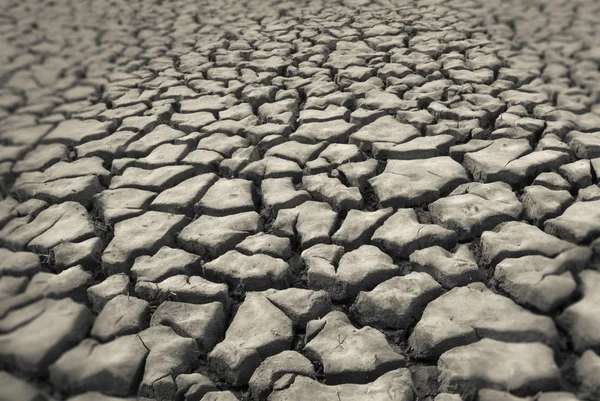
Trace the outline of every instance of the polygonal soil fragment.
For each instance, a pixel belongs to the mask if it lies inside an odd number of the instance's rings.
[[[356,329],[345,314],[338,311],[328,313],[323,319],[310,321],[307,327],[304,354],[311,359],[322,363],[325,377],[328,383],[336,384],[345,383],[367,383],[372,381],[387,372],[405,366],[406,362],[404,356],[397,353],[390,347],[384,335],[377,330],[367,326],[360,329]]]
[[[153,256],[145,255],[136,258],[131,271],[131,276],[140,281],[156,282],[175,275],[184,274],[190,275],[201,272],[201,262],[200,257],[182,250],[163,246]]]
[[[445,156],[421,160],[389,160],[383,173],[369,180],[379,200],[380,207],[408,207],[425,205],[448,193],[460,185],[469,181],[468,177],[463,167],[449,157]]]
[[[457,347],[443,354],[438,361],[440,391],[466,393],[472,389],[489,388],[512,392],[518,395],[532,395],[540,391],[558,389],[560,384],[560,372],[555,362],[552,349],[541,343],[508,343],[490,339],[484,339],[473,344]]]
[[[348,92],[339,92],[335,93],[331,93],[327,95],[323,96],[312,96],[308,97],[304,109],[318,109],[323,110],[329,105],[335,105],[347,107],[350,107],[354,100],[353,94]]]
[[[121,124],[118,129],[117,133],[111,134],[110,138],[111,137],[125,130],[129,130],[137,133],[146,134],[150,132],[160,124],[161,120],[161,116],[157,115],[153,115],[150,111],[147,115],[141,116],[132,116],[124,118]]]
[[[231,157],[234,152],[239,149],[248,147],[250,144],[248,140],[240,136],[235,135],[233,136],[229,136],[224,134],[216,133],[203,138],[198,142],[197,149],[217,152],[226,157]]]
[[[566,241],[561,240],[551,235],[545,233],[538,228],[522,222],[508,222],[499,225],[491,231],[486,231],[481,237],[481,245],[482,261],[487,264],[495,265],[505,258],[513,258],[522,256],[539,254],[550,257],[554,257],[564,251],[575,247],[575,245]]]
[[[557,173],[552,172],[550,173],[542,173],[536,177],[532,184],[533,185],[539,185],[554,190],[570,190],[571,186],[566,180]]]
[[[175,113],[171,118],[170,123],[174,125],[178,129],[184,132],[189,133],[197,131],[201,128],[210,124],[216,121],[216,120],[213,114],[208,112],[196,112],[194,113]]]
[[[332,210],[328,204],[320,202],[310,201],[291,209],[280,210],[273,225],[273,232],[277,235],[299,240],[302,248],[306,249],[317,243],[329,243],[337,217],[337,213]]]
[[[176,234],[184,227],[187,222],[184,216],[171,214],[160,212],[151,211],[143,214],[143,215],[122,221],[116,224],[114,230],[115,234],[113,239],[106,248],[102,256],[102,265],[111,272],[124,272],[129,270],[134,259],[139,256],[150,253],[155,253],[163,246],[172,244]]]
[[[109,135],[110,131],[114,130],[114,124],[108,121],[104,122],[89,119],[91,120],[66,120],[61,122],[50,132],[42,140],[43,143],[59,143],[71,146],[77,145],[84,142],[101,139]]]
[[[322,255],[323,245],[318,245],[301,253],[308,270],[308,284],[311,289],[326,290],[334,300],[345,300],[353,298],[361,291],[370,290],[378,284],[400,273],[400,268],[394,264],[391,258],[376,247],[371,245],[364,245],[353,251],[346,253],[337,260],[338,258],[328,261],[326,255]]]
[[[254,399],[258,401],[265,401],[272,389],[274,384],[283,376],[287,374],[292,374],[309,377],[315,379],[316,373],[311,362],[300,353],[293,351],[284,351],[268,358],[256,369],[249,382],[249,386]]]
[[[8,206],[10,207],[10,211],[8,219],[16,217],[22,217],[29,216],[32,218],[36,217],[38,214],[49,206],[48,202],[38,199],[30,199],[23,202],[19,204],[17,201],[10,198],[8,198],[4,200],[9,204],[14,201],[15,202],[14,207]],[[0,224],[4,225],[4,222]]]
[[[219,119],[224,120],[230,119],[238,121],[250,116],[253,115],[253,111],[252,106],[248,103],[241,103],[219,112]]]
[[[485,184],[477,183],[468,183],[460,186],[447,196],[428,205],[432,218],[435,223],[452,230],[456,231],[460,240],[475,238],[485,231],[492,229],[499,224],[508,221],[518,219],[522,211],[523,207],[508,184],[498,182]]]
[[[472,254],[466,245],[461,245],[452,253],[438,246],[427,248],[413,252],[410,256],[411,267],[413,271],[419,271],[428,273],[445,288],[452,288],[466,285],[474,281],[479,281],[481,277],[477,264]]]
[[[12,171],[15,173],[20,173],[44,169],[57,162],[63,160],[69,160],[69,151],[66,145],[59,144],[51,144],[47,145],[41,145],[36,147],[29,152],[22,158],[14,164]]]
[[[387,219],[383,225],[376,230],[372,237],[373,243],[381,248],[391,255],[398,258],[406,258],[414,251],[432,246],[439,246],[448,250],[456,244],[456,236],[454,232],[434,224],[423,224],[419,223],[416,212],[412,209],[399,209],[397,212]],[[397,229],[402,226],[402,230]]]
[[[252,181],[237,179],[220,179],[212,185],[195,207],[200,213],[216,216],[225,216],[233,214],[255,211],[255,199],[256,197]]]
[[[299,166],[303,167],[307,162],[316,158],[326,147],[325,143],[311,144],[306,144],[294,141],[289,141],[273,147],[264,154],[265,158],[272,156],[296,162]]]
[[[580,359],[576,363],[575,367],[576,371],[576,376],[580,384],[580,394],[583,399],[592,399],[600,394],[600,358],[592,349],[584,352]]]
[[[285,159],[278,157],[267,157],[267,156],[259,160],[249,163],[239,174],[240,177],[250,179],[259,184],[263,179],[291,177],[293,182],[299,181],[302,175],[302,168],[294,161]]]
[[[600,317],[597,312],[600,304],[600,273],[593,270],[585,270],[579,274],[581,282],[581,289],[583,296],[581,300],[567,307],[558,319],[559,325],[569,333],[571,340],[576,351],[582,352],[587,349],[592,349],[600,353]]]
[[[235,151],[229,159],[223,160],[219,166],[219,171],[222,176],[228,177],[237,176],[239,172],[249,164],[256,161],[260,159],[260,155],[259,150],[256,146],[250,146],[248,147],[239,149]]]
[[[510,295],[520,304],[536,308],[543,312],[550,312],[570,299],[576,289],[576,283],[573,274],[583,269],[589,261],[591,256],[590,250],[582,247],[576,247],[566,251],[553,258],[537,255],[524,256],[519,258],[508,258],[503,260],[495,267],[494,278],[502,289]]]
[[[559,216],[564,210],[575,201],[569,192],[565,190],[559,191],[549,189],[542,186],[533,185],[525,188],[523,193],[522,200],[524,208],[524,217],[531,221],[537,225],[541,225],[548,219]]]
[[[227,109],[238,102],[234,96],[225,96],[211,95],[209,96],[204,96],[194,99],[189,99],[181,101],[181,113],[187,113],[201,111],[213,112]]]
[[[120,336],[137,333],[148,327],[150,316],[150,307],[147,301],[125,295],[118,295],[108,301],[96,319],[90,335],[101,342],[106,342]]]
[[[101,344],[91,339],[85,339],[80,344],[63,354],[50,368],[50,378],[53,384],[64,391],[74,394],[90,391],[98,391],[108,395],[119,396],[126,396],[137,392],[137,388],[144,368],[144,363],[149,351],[142,340],[136,335],[128,335],[116,339],[106,344]]]
[[[94,196],[93,201],[95,214],[103,220],[106,225],[113,225],[123,220],[133,217],[138,216],[148,209],[150,204],[156,195],[154,192],[132,188],[121,188],[105,190]]]
[[[409,344],[414,355],[422,358],[435,357],[454,347],[472,343],[481,338],[493,338],[497,340],[515,342],[528,342],[539,341],[551,345],[556,345],[558,341],[558,333],[554,324],[550,318],[540,315],[536,315],[522,308],[506,297],[495,294],[481,283],[475,283],[464,287],[455,288],[431,302],[426,307],[422,317],[415,327],[409,339]]]
[[[14,144],[22,144],[33,145],[39,142],[39,140],[43,137],[53,128],[53,124],[43,124],[39,123],[41,124],[27,126],[25,127],[6,130],[2,131],[2,139],[8,140]]]
[[[254,372],[266,358],[288,349],[291,347],[293,335],[292,322],[287,316],[267,300],[263,295],[256,293],[248,293],[227,330],[224,340],[216,346],[209,355],[209,363],[219,374],[235,386],[242,386],[247,384]]]
[[[330,144],[324,151],[320,153],[319,158],[315,160],[323,159],[326,162],[336,167],[342,164],[350,162],[355,162],[359,161],[364,160],[364,156],[362,154],[360,150],[356,145],[350,144]]]
[[[37,374],[43,374],[47,372],[47,368],[61,355],[84,338],[93,322],[93,317],[90,311],[84,306],[69,299],[56,300],[48,299],[42,299],[23,308],[12,310],[1,319],[0,323],[3,327],[0,331],[0,355],[5,365],[26,372]]]
[[[267,401],[284,401],[288,400],[307,401],[326,401],[330,400],[349,401],[358,401],[367,399],[375,401],[410,401],[414,399],[413,384],[410,373],[407,369],[397,369],[384,374],[369,384],[348,384],[326,385],[305,376],[286,375],[274,384],[274,391]]]
[[[242,242],[237,245],[235,249],[240,252],[247,255],[262,254],[268,255],[276,258],[280,258],[286,260],[293,256],[293,254],[289,238],[284,238],[261,232],[245,238]]]
[[[283,260],[264,254],[246,255],[235,250],[231,250],[214,260],[205,264],[203,268],[205,276],[210,279],[216,281],[222,281],[228,283],[234,288],[238,288],[250,291],[258,291],[265,290],[269,288],[284,288],[288,286],[290,279],[290,268],[288,263]]]
[[[259,143],[264,139],[268,137],[276,137],[285,138],[289,136],[290,130],[290,126],[283,124],[278,124],[266,122],[266,123],[254,126],[249,127],[246,133],[246,137],[255,145]]]
[[[310,194],[303,190],[296,190],[291,177],[287,177],[285,178],[276,178],[264,179],[261,184],[261,189],[263,204],[266,208],[270,208],[275,213],[282,209],[292,208],[298,206],[307,201],[311,200]]]
[[[151,326],[158,325],[163,325],[171,327],[180,336],[193,338],[198,344],[199,351],[204,354],[210,352],[222,337],[226,326],[226,311],[223,304],[219,302],[214,302],[198,305],[188,303],[164,301],[156,310],[153,314],[150,323]]]
[[[85,302],[86,298],[86,290],[94,281],[92,275],[88,272],[84,271],[81,266],[74,266],[65,270],[58,274],[54,274],[46,272],[40,272],[33,276],[30,281],[27,288],[27,293],[38,293],[43,295],[43,297],[61,299],[59,298],[69,297],[78,302]]]
[[[420,159],[425,159],[449,155],[450,146],[454,144],[455,140],[453,136],[449,135],[436,135],[434,136],[418,137],[402,144],[396,144],[385,142],[374,142],[373,149],[374,156],[386,159],[397,159],[401,160]]]
[[[364,189],[367,184],[369,179],[376,175],[377,167],[378,163],[376,159],[370,159],[361,162],[347,163],[343,164],[337,169],[351,186],[357,187],[360,189]]]
[[[544,228],[546,232],[575,243],[585,243],[597,238],[600,234],[600,200],[585,202],[577,202],[566,209],[564,213],[558,217],[546,221]]]
[[[568,134],[566,138],[571,148],[577,157],[584,159],[590,159],[600,157],[600,135],[598,132],[592,133],[585,133],[577,131],[573,131]]]
[[[318,143],[325,141],[336,143],[346,143],[351,134],[355,131],[355,126],[343,120],[339,119],[330,121],[306,123],[301,125],[294,133],[290,135],[290,139],[306,143]]]
[[[153,130],[136,141],[129,144],[126,149],[126,156],[137,158],[146,156],[154,149],[163,144],[185,136],[184,132],[173,129],[167,125],[163,124],[158,126]]]
[[[558,171],[571,185],[571,187],[577,190],[584,188],[592,184],[592,173],[591,164],[589,160],[578,160],[574,162],[561,165],[558,169]]]
[[[442,288],[429,274],[417,272],[412,272],[405,276],[392,278],[379,284],[371,291],[360,293],[351,307],[350,311],[362,325],[366,325],[389,329],[406,329],[420,317],[426,305],[442,294]]]
[[[34,198],[43,200],[52,203],[58,203],[68,201],[75,201],[87,207],[91,204],[92,196],[102,191],[104,188],[100,183],[97,176],[87,176],[56,180],[47,182],[34,182],[20,183],[13,188],[15,192],[20,199],[27,199]]]
[[[219,217],[203,215],[185,227],[177,236],[177,243],[186,250],[203,256],[207,255],[214,258],[232,249],[245,238],[250,235],[262,230],[262,226],[259,214],[254,211],[233,215]]]
[[[350,136],[350,143],[355,144],[365,151],[370,150],[374,142],[387,142],[396,144],[405,142],[420,136],[419,131],[411,125],[398,122],[397,120],[390,116],[384,116],[361,128]]]
[[[593,201],[600,200],[600,185],[592,185],[582,189],[578,191],[576,201],[579,202]],[[599,169],[598,171],[600,171],[600,167]]]
[[[210,392],[218,391],[218,390],[214,383],[207,377],[199,373],[190,373],[186,374],[180,374],[176,379],[176,383],[178,391],[178,396],[182,398],[185,401],[198,401],[206,394]]]
[[[298,288],[288,288],[283,290],[270,289],[263,292],[269,301],[276,306],[290,318],[295,326],[303,330],[308,322],[312,320],[321,318],[331,311],[333,307],[328,293],[322,290],[316,291]]]
[[[104,138],[80,144],[74,147],[74,151],[78,158],[97,156],[109,162],[116,158],[124,157],[127,145],[138,138],[140,134],[133,132],[120,130]]]
[[[161,145],[152,151],[151,153],[144,157],[137,159],[130,164],[131,167],[139,167],[145,169],[154,169],[171,165],[179,164],[179,162],[190,152],[190,145],[186,143],[174,144],[167,143]]]
[[[208,190],[219,178],[214,174],[210,173],[196,176],[188,179],[182,182],[177,185],[162,192],[153,200],[150,208],[154,210],[172,213],[184,214],[189,217],[193,217],[194,213],[194,205],[205,195]]]
[[[12,191],[22,200],[34,198],[53,203],[68,201],[75,201],[89,208],[92,196],[103,190],[110,180],[110,172],[102,167],[102,161],[99,157],[82,158],[73,162],[59,162],[46,169],[43,173],[37,172],[24,173],[15,181]]]
[[[159,325],[150,327],[137,335],[149,351],[146,360],[143,377],[139,389],[139,396],[147,397],[169,401],[175,401],[177,393],[177,386],[174,379],[180,374],[188,372],[196,366],[199,355],[197,343],[192,339],[180,337],[169,327]]]
[[[193,166],[197,174],[201,174],[218,171],[219,164],[224,160],[224,157],[218,153],[213,151],[201,150],[196,150],[189,153],[182,161],[183,164],[187,164]]]
[[[361,207],[363,203],[362,196],[358,188],[352,187],[347,187],[341,183],[339,179],[330,177],[326,174],[318,174],[316,175],[304,176],[302,180],[302,185],[315,200],[329,203],[334,209],[339,211],[344,210],[357,209]]]
[[[142,281],[137,282],[135,288],[135,295],[150,302],[160,302],[171,299],[181,302],[201,304],[217,301],[229,306],[229,301],[228,288],[226,284],[214,283],[198,276],[175,275],[157,283]]]
[[[60,271],[76,265],[80,265],[86,270],[93,270],[100,259],[104,246],[104,242],[99,238],[95,237],[81,242],[62,242],[51,249],[49,257],[50,262],[55,270]]]
[[[393,212],[392,207],[371,212],[356,210],[350,210],[340,227],[332,237],[332,243],[343,246],[347,249],[354,249],[369,241],[375,231]]]
[[[463,163],[477,181],[483,182],[498,181],[505,181],[510,178],[510,172],[506,166],[512,161],[530,152],[531,148],[528,141],[523,139],[512,139],[502,138],[494,140],[488,142],[487,146],[474,152],[468,153],[464,156],[464,161]]]
[[[14,252],[8,249],[0,248],[0,275],[2,276],[6,275],[19,276],[32,276],[40,270],[41,266],[40,259],[37,254],[30,252]]]
[[[512,185],[518,185],[524,181],[529,180],[542,172],[556,170],[569,161],[570,157],[568,152],[561,150],[540,150],[539,147],[535,151],[510,162],[506,167],[506,172],[509,172],[505,180]]]
[[[47,183],[55,180],[93,175],[98,177],[100,182],[106,185],[110,178],[110,172],[104,168],[102,159],[98,157],[88,157],[84,158],[80,158],[72,162],[60,161],[47,168],[42,172],[33,172],[21,174],[15,182],[15,187],[19,187],[25,184],[34,183]]]
[[[8,247],[17,250],[21,250],[26,247],[33,251],[41,253],[48,254],[49,250],[63,241],[81,241],[89,238],[95,236],[95,231],[94,226],[91,222],[85,208],[76,202],[67,202],[56,205],[54,205],[44,210],[34,219],[29,223],[19,227],[10,233],[6,238],[0,237],[0,242],[6,243]]]
[[[176,166],[167,166],[150,169],[144,169],[136,167],[127,167],[121,176],[116,176],[111,180],[110,189],[127,188],[135,188],[155,192],[160,192],[172,187],[195,175],[193,166],[178,165]]]
[[[255,116],[251,116],[239,121],[230,120],[226,120],[218,121],[202,128],[200,133],[207,135],[211,135],[217,133],[223,133],[232,136],[236,135],[243,136],[245,132],[247,127],[254,125],[259,121]]]
[[[103,281],[95,285],[89,287],[87,290],[88,299],[93,311],[99,313],[108,301],[121,294],[128,294],[129,290],[129,277],[122,273],[115,274],[108,277]]]

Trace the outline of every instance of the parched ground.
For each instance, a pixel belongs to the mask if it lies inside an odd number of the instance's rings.
[[[210,401],[600,401],[600,2],[592,0],[274,1],[146,1],[2,0],[0,7],[0,369],[1,401],[115,401],[119,400]]]

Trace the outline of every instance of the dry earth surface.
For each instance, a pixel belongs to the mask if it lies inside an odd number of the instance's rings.
[[[600,2],[592,0],[274,1],[2,0],[0,16],[0,399],[10,401],[70,400],[261,401],[599,401],[600,392]]]

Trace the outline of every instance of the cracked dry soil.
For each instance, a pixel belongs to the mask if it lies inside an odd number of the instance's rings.
[[[183,401],[599,401],[600,389],[600,3],[592,0],[439,0],[245,1],[3,0],[0,7],[0,399],[4,401],[107,401],[130,400]]]

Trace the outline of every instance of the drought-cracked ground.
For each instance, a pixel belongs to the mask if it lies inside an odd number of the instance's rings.
[[[0,397],[3,401],[65,400],[264,401],[600,401],[600,2],[589,0],[279,1],[3,0],[0,12]]]

